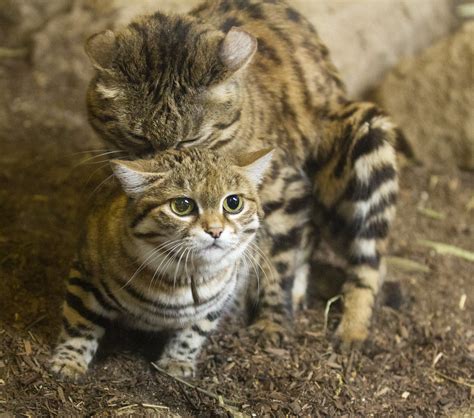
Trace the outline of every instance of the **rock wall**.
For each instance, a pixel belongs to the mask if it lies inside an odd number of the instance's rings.
[[[452,0],[366,0],[362,1],[346,0],[295,0],[291,3],[305,14],[316,27],[321,37],[330,49],[334,62],[340,71],[352,97],[359,97],[381,80],[384,74],[404,57],[413,56],[453,29],[456,23]]]
[[[394,119],[403,129],[416,154],[417,158],[426,164],[457,167],[474,171],[474,21],[464,23],[462,28],[451,36],[438,42],[418,57],[404,60],[392,71],[387,76],[375,93],[375,99],[392,115]]]

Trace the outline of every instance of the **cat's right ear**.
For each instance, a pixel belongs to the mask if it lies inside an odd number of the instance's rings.
[[[232,27],[226,35],[220,47],[219,55],[222,62],[229,71],[234,72],[244,68],[251,60],[257,49],[257,41],[254,36],[240,28],[236,27]]]
[[[241,155],[237,156],[237,163],[238,167],[242,170],[248,179],[256,186],[260,184],[264,177],[266,171],[269,167],[271,162],[274,151],[274,149],[267,148],[259,151]]]
[[[116,54],[117,48],[116,38],[114,32],[110,30],[107,30],[91,36],[86,42],[85,47],[85,51],[95,68],[99,70],[104,70],[110,67]]]
[[[110,163],[115,176],[119,180],[124,191],[129,197],[136,198],[142,194],[153,184],[155,184],[164,178],[164,173],[150,172],[151,167],[149,167],[150,163],[149,161],[139,160],[132,161],[112,160]]]

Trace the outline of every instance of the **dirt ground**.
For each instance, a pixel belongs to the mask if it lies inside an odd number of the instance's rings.
[[[220,416],[244,414],[254,416],[393,416],[402,417],[473,416],[474,374],[474,263],[455,256],[438,254],[420,243],[421,239],[443,242],[474,251],[474,174],[407,166],[402,171],[402,185],[398,216],[393,231],[389,255],[418,262],[415,266],[401,266],[393,258],[389,268],[389,279],[401,284],[402,304],[392,298],[382,298],[375,315],[370,340],[361,350],[345,355],[334,353],[329,340],[341,313],[335,303],[329,311],[328,332],[324,333],[325,303],[312,296],[308,309],[296,316],[294,327],[281,347],[262,347],[247,329],[229,323],[213,337],[201,357],[198,377],[189,383],[208,392],[202,393],[151,368],[149,356],[160,339],[117,330],[82,384],[59,383],[47,373],[47,360],[59,326],[59,310],[66,277],[87,202],[102,190],[98,186],[107,176],[106,162],[101,157],[78,164],[104,147],[93,135],[84,118],[84,82],[65,78],[44,83],[27,59],[7,59],[0,62],[0,236],[0,416],[84,416],[138,415]]]

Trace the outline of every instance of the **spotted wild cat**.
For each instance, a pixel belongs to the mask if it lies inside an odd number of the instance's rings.
[[[266,268],[269,278],[260,288],[260,315],[256,326],[274,337],[291,313],[291,290],[294,303],[304,298],[307,259],[301,257],[300,246],[310,257],[321,236],[330,241],[347,262],[348,278],[343,289],[344,313],[336,334],[346,346],[366,339],[374,302],[382,280],[384,247],[394,213],[398,189],[395,146],[406,144],[400,132],[383,112],[372,103],[349,101],[342,82],[314,28],[302,15],[282,0],[208,0],[186,15],[169,15],[158,12],[138,19],[122,30],[101,32],[88,40],[86,50],[97,72],[88,91],[89,120],[96,131],[114,147],[127,151],[132,158],[151,154],[172,148],[202,147],[223,150],[230,154],[269,146],[275,148],[270,175],[266,178],[261,191],[265,212],[264,232],[260,245],[271,262]],[[293,184],[308,184],[294,193],[285,193]],[[318,272],[313,270],[310,275],[317,280]]]
[[[166,345],[158,364],[173,374],[187,376],[193,374],[195,360],[209,333],[216,328],[222,314],[239,292],[245,292],[248,261],[258,258],[253,242],[259,227],[259,218],[263,215],[256,188],[271,158],[269,150],[228,158],[207,150],[190,149],[163,153],[151,160],[112,161],[113,171],[123,187],[99,201],[89,216],[79,256],[69,278],[63,312],[63,329],[52,360],[52,370],[66,378],[75,379],[85,373],[98,347],[99,341],[112,321],[122,321],[134,329],[149,331],[171,330],[175,333]]]

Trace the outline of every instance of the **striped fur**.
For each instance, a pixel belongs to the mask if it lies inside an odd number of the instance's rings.
[[[262,212],[257,193],[259,179],[271,159],[268,151],[230,159],[210,151],[194,150],[166,152],[155,159],[129,162],[113,161],[114,172],[126,193],[118,190],[112,196],[104,196],[91,211],[79,257],[70,273],[63,312],[63,328],[52,362],[52,370],[66,378],[76,379],[85,373],[98,347],[99,341],[112,321],[120,321],[135,329],[150,331],[170,330],[175,333],[166,346],[159,364],[171,373],[186,376],[193,374],[195,360],[208,335],[215,329],[221,316],[237,293],[237,288],[244,288],[247,279],[248,259],[258,257],[253,250]],[[196,204],[196,210],[185,216],[173,214],[171,200],[183,196],[191,198]],[[238,195],[244,201],[241,211],[234,214],[224,210],[224,201],[228,195]]]
[[[221,149],[231,154],[270,146],[276,148],[270,173],[263,183],[261,197],[266,214],[261,242],[268,278],[259,290],[260,328],[272,335],[292,312],[290,299],[299,304],[303,303],[310,248],[317,243],[312,227],[321,232],[347,260],[349,279],[344,289],[345,313],[337,335],[348,344],[366,339],[374,299],[379,287],[384,243],[393,217],[397,191],[397,176],[394,146],[404,146],[403,136],[384,114],[372,104],[347,100],[344,87],[325,47],[310,23],[287,3],[280,0],[208,0],[186,16],[170,16],[160,13],[141,18],[121,30],[96,35],[89,40],[86,49],[97,71],[88,91],[89,120],[98,133],[114,147],[128,152],[132,158],[155,153],[173,147],[184,148],[191,147]],[[305,184],[295,195],[291,191],[291,186]]]

